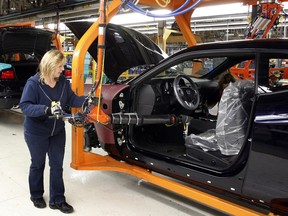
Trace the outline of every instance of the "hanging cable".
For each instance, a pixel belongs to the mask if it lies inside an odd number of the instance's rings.
[[[91,88],[91,89],[82,106],[82,110],[87,119],[94,122],[98,122],[102,124],[106,124],[109,123],[109,117],[102,111],[101,106],[101,100],[102,88],[104,68],[105,50],[105,45],[106,23],[106,0],[100,0],[99,15],[98,37],[98,41],[97,66],[97,74],[96,79]],[[96,118],[92,118],[90,115],[95,115]]]
[[[124,8],[126,4],[129,0],[126,0],[125,2],[120,5],[119,10],[120,11],[126,13],[124,12],[128,12],[132,9],[127,8],[129,9]],[[134,2],[131,2],[135,5],[137,5],[139,2],[139,0],[134,0]]]
[[[191,0],[186,0],[186,2],[181,6],[175,10],[173,11],[169,14],[159,15],[152,13],[150,13],[147,9],[146,11],[141,8],[136,6],[136,5],[129,1],[127,1],[123,0],[126,2],[127,7],[134,11],[135,12],[137,12],[144,15],[152,17],[157,17],[162,18],[167,17],[174,16],[174,13],[176,13],[187,5],[190,1]]]
[[[146,11],[137,6],[131,2],[126,0],[122,0],[123,4],[135,12],[137,12],[144,15],[156,18],[165,18],[173,16],[177,16],[185,13],[193,9],[197,5],[202,1],[200,0],[198,0],[190,6],[185,9],[182,8],[186,7],[191,0],[186,0],[185,3],[178,8],[173,11],[172,12],[168,14],[164,14],[160,15],[152,13],[146,10]]]

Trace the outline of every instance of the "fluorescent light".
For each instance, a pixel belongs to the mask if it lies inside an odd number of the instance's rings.
[[[59,31],[67,30],[67,28],[65,24],[64,23],[60,23],[59,26]],[[51,23],[47,25],[48,29],[50,29],[54,30],[56,28],[56,24],[52,23]],[[38,25],[34,27],[37,28],[43,29],[45,27],[42,25]]]
[[[249,9],[249,7],[247,6],[243,6],[242,3],[234,3],[232,4],[228,4],[213,6],[208,6],[204,7],[196,8],[192,15],[192,18],[195,17],[215,16],[220,15],[237,14],[242,13],[247,13]]]
[[[128,13],[118,14],[113,17],[110,22],[111,23],[120,25],[125,24],[133,24],[137,23],[150,22],[163,20],[167,20],[167,18],[157,18],[149,17],[139,13],[131,12],[133,13]],[[149,12],[159,15],[168,14],[171,12],[168,10],[165,9],[161,10],[155,10]]]
[[[204,7],[196,8],[192,15],[192,19],[198,17],[215,16],[219,15],[238,14],[245,13],[249,12],[249,6],[244,6],[240,3],[234,3],[232,4],[228,4],[213,6],[208,6]],[[164,20],[174,20],[174,17],[168,18],[155,18],[146,16],[138,13],[132,12],[133,13],[128,13],[118,14],[113,17],[110,22],[116,24],[122,25],[125,24],[134,24],[146,22],[150,22]],[[164,9],[162,10],[154,10],[149,12],[159,15],[165,14],[169,14],[171,11]]]

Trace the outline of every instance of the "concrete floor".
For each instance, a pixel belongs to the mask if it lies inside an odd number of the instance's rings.
[[[78,171],[70,168],[71,154],[71,127],[67,122],[67,139],[66,152],[64,166],[64,178],[66,190],[66,196],[67,202],[73,206],[76,211],[71,215],[88,216],[151,216],[167,216],[171,215],[176,216],[223,216],[224,214],[194,202],[188,199],[170,192],[126,174],[108,171]],[[43,216],[64,215],[60,211],[51,209],[47,206],[44,210],[35,208],[29,198],[28,181],[28,175],[30,160],[30,156],[23,135],[23,118],[22,114],[9,111],[0,110],[0,195],[0,216]],[[45,170],[45,189],[44,200],[48,201],[49,168],[48,163]]]

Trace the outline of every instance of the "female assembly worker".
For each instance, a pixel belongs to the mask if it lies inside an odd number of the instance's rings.
[[[43,57],[39,65],[39,72],[29,78],[24,88],[20,103],[20,108],[25,115],[24,130],[24,136],[31,155],[31,163],[29,177],[30,198],[36,208],[45,208],[46,204],[43,198],[44,189],[43,182],[43,178],[46,154],[48,154],[50,170],[50,194],[49,207],[52,209],[58,209],[65,213],[69,213],[73,212],[73,207],[67,203],[64,195],[63,168],[63,163],[66,137],[64,123],[61,119],[47,117],[51,115],[58,115],[62,113],[62,108],[66,105],[73,107],[80,107],[84,101],[85,97],[76,96],[72,90],[69,82],[62,74],[66,60],[63,54],[57,50],[49,50]]]

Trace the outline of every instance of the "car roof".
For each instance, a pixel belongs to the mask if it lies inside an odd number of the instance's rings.
[[[246,39],[242,40],[232,41],[216,42],[210,43],[193,46],[181,51],[177,54],[189,51],[196,50],[203,50],[222,49],[231,49],[235,48],[239,49],[254,48],[260,49],[261,48],[272,49],[276,49],[283,50],[288,49],[288,39]]]

